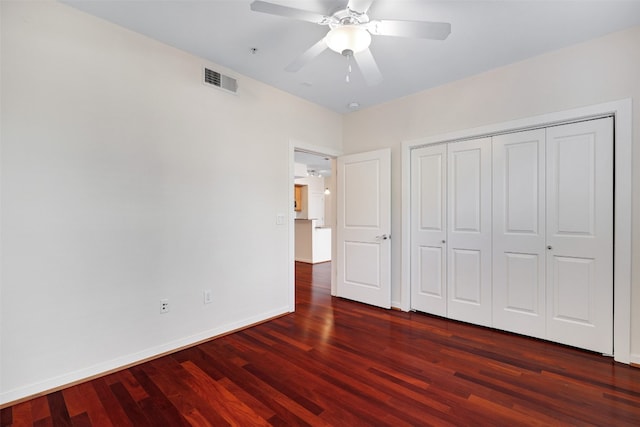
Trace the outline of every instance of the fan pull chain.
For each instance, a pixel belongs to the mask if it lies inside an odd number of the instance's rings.
[[[348,55],[347,56],[346,54],[348,63],[347,72],[346,76],[345,81],[347,84],[350,83],[350,77],[352,70],[351,60],[352,56],[351,54]]]

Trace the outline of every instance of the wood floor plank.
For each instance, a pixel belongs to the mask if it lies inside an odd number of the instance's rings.
[[[207,346],[206,353],[214,359],[225,376],[266,405],[273,409],[276,414],[274,419],[292,425],[313,425],[304,419],[314,419],[308,411],[297,402],[290,400],[271,385],[262,381],[250,372],[244,369],[245,363],[240,366],[229,358],[215,358],[215,350]]]
[[[167,423],[172,421],[171,426],[189,425],[198,426],[229,425],[225,421],[214,412],[208,416],[204,415],[196,408],[195,399],[191,399],[190,391],[179,378],[172,379],[170,376],[164,374],[161,365],[159,370],[155,365],[151,363],[146,363],[143,365],[132,368],[132,372],[134,376],[143,385],[150,395],[154,396],[163,395],[170,404],[164,407],[168,414],[165,419]],[[173,407],[179,413],[180,417],[176,417],[171,408]]]
[[[49,415],[49,417],[43,418],[35,421],[33,424],[34,427],[55,427],[53,423],[52,419]]]
[[[13,423],[6,424],[6,426],[10,425],[13,427],[28,427],[32,425],[34,421],[32,417],[31,406],[30,402],[26,401],[18,404],[8,409],[10,412],[12,409],[14,415],[13,418]],[[2,425],[5,426],[5,424]]]
[[[40,420],[50,418],[51,415],[48,401],[46,396],[40,396],[35,398],[30,401],[31,409],[31,413],[34,423]]]
[[[150,397],[141,401],[140,404],[146,414],[153,412],[150,422],[156,420],[155,425],[162,424],[159,420],[163,420],[167,424],[175,427],[188,426],[189,424],[182,413],[177,409],[165,394],[148,376],[141,366],[137,366],[130,369],[132,375]]]
[[[498,404],[490,400],[484,399],[475,395],[471,395],[469,401],[471,404],[476,405],[481,409],[482,413],[489,413],[496,419],[492,420],[484,417],[483,422],[487,422],[491,424],[499,422],[508,424],[509,425],[522,425],[536,427],[543,427],[548,426],[548,420],[543,420],[538,417],[531,417],[523,418],[522,414],[508,407]],[[552,425],[559,427],[567,425],[559,422],[560,421],[554,419]]]
[[[269,420],[277,415],[273,410],[240,387],[227,378],[223,378],[219,380],[220,384],[232,393],[247,406],[253,409],[253,411],[265,420]]]
[[[210,405],[217,409],[217,412],[231,425],[239,425],[268,426],[267,422],[221,384],[210,377],[206,373],[200,369],[192,361],[188,361],[181,364],[184,368],[192,377],[189,382],[191,388],[205,398]]]
[[[322,363],[322,357],[314,355],[309,358],[296,357],[293,353],[288,353],[287,360],[278,360],[279,351],[275,350],[271,355],[267,355],[263,359],[252,361],[256,365],[262,365],[265,371],[274,366],[282,366],[290,363],[294,366],[283,368],[274,368],[272,374],[294,383],[305,384],[307,388],[315,384],[314,390],[301,390],[308,395],[313,395],[314,400],[318,400],[320,396],[325,396],[326,403],[320,405],[326,412],[342,406],[344,402],[350,402],[348,408],[353,411],[360,410],[359,416],[365,418],[371,416],[371,422],[385,418],[394,419],[390,423],[396,425],[402,424],[404,420],[414,424],[416,421],[410,413],[404,413],[388,403],[392,395],[383,392],[384,387],[377,388],[371,384],[373,377],[367,377],[367,366],[358,366],[354,364],[342,369],[348,356],[329,362],[331,366]],[[319,388],[326,389],[333,387],[332,392],[327,394],[319,393]],[[273,383],[278,382],[271,378],[268,382]],[[413,402],[415,406],[419,406],[419,402]],[[357,394],[360,398],[353,400]],[[313,375],[305,375],[305,373],[313,373]],[[322,417],[327,418],[323,411]]]
[[[172,356],[174,360],[181,364],[187,361],[197,363],[200,368],[207,373],[208,376],[217,381],[224,379],[225,377],[221,372],[217,370],[215,366],[204,352],[198,347],[192,347],[181,351],[173,355]]]
[[[62,427],[71,427],[71,419],[67,408],[65,403],[63,394],[60,390],[47,395],[47,399],[49,406],[51,414],[51,418],[54,425]]]
[[[91,421],[89,417],[88,413],[84,412],[83,413],[76,415],[71,418],[71,422],[73,427],[91,427],[92,425]]]
[[[90,382],[95,390],[96,394],[107,411],[108,416],[112,424],[118,427],[133,426],[124,409],[118,400],[113,394],[107,382],[102,378],[98,378]]]
[[[13,423],[13,410],[10,406],[9,408],[1,409],[0,410],[0,426],[2,427],[11,426]]]
[[[126,387],[121,382],[117,382],[110,385],[109,387],[132,424],[137,427],[151,426],[151,424],[141,409],[133,398],[129,393]]]
[[[217,412],[216,408],[209,406],[205,400],[189,386],[188,379],[185,369],[171,357],[167,357],[155,360],[144,366],[144,370],[149,376],[149,377],[167,397],[186,419],[199,419],[203,417],[213,425],[218,426],[229,426],[230,424]]]
[[[82,413],[86,412],[87,402],[85,401],[85,397],[81,392],[79,387],[70,387],[61,391],[63,394],[69,416],[73,417]]]
[[[134,401],[138,402],[145,399],[149,398],[149,396],[145,389],[139,384],[132,374],[130,370],[124,370],[116,373],[116,377],[121,384],[125,387],[127,391],[131,396]]]
[[[293,426],[570,426],[636,427],[640,425],[640,369],[614,362],[611,358],[569,347],[428,315],[385,310],[330,296],[330,263],[314,265],[296,263],[296,312],[253,327],[57,392],[3,409],[0,427],[39,426],[211,426],[252,425]]]
[[[106,427],[112,427],[113,425],[100,399],[91,383],[82,383],[64,390],[63,393],[71,418],[86,412],[92,425],[98,425]]]

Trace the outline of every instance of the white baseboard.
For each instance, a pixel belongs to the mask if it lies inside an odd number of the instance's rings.
[[[640,354],[631,354],[630,357],[630,363],[635,365],[638,367],[640,367]]]
[[[52,391],[115,371],[144,362],[175,351],[257,324],[290,312],[289,307],[284,307],[255,316],[208,330],[135,353],[127,355],[85,368],[39,382],[20,387],[0,393],[0,407],[5,407],[23,400],[45,394]]]

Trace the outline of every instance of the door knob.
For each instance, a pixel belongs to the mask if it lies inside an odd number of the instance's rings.
[[[386,240],[390,239],[391,236],[386,234],[381,235],[375,237],[377,238],[375,239],[380,240]]]
[[[548,250],[552,250],[552,246],[550,245],[548,246],[547,247]]]
[[[442,240],[442,244],[445,244],[447,242],[444,240]]]

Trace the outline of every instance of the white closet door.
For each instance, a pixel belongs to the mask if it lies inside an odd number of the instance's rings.
[[[547,136],[547,338],[551,340],[607,354],[612,354],[613,267],[613,131],[611,118],[596,120],[548,128]]]
[[[491,137],[448,144],[447,159],[448,163],[447,196],[448,194],[447,283],[448,317],[459,320],[487,326],[491,326],[492,312],[491,277]]]
[[[493,327],[545,339],[546,320],[545,311],[545,238],[545,129],[540,129],[493,137]]]
[[[446,177],[447,164],[446,160],[447,148],[446,144],[440,144],[413,150],[411,154],[411,303],[412,309],[442,316],[447,316],[446,283]]]

